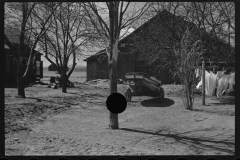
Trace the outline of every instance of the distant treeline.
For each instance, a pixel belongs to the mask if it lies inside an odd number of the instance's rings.
[[[86,72],[86,67],[75,67],[74,71],[79,72]]]
[[[75,67],[74,72],[86,72],[86,67]],[[43,67],[43,70],[48,70],[48,67]],[[69,68],[70,71],[71,67],[70,69],[71,65]]]

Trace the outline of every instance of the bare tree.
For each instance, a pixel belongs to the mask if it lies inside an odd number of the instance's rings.
[[[184,3],[183,7],[184,13],[181,15],[185,17],[185,19],[194,23],[199,27],[197,28],[202,28],[207,31],[214,37],[219,39],[226,43],[228,43],[229,47],[228,51],[224,51],[224,56],[225,58],[226,56],[229,61],[234,61],[233,59],[234,53],[234,49],[235,48],[231,47],[235,45],[235,3],[233,2],[193,2],[189,3]],[[215,42],[210,42],[213,43]],[[216,44],[211,44],[214,45]]]
[[[193,108],[194,96],[194,90],[197,83],[197,79],[195,74],[194,67],[199,65],[202,59],[202,56],[205,50],[204,49],[201,42],[198,38],[199,37],[195,36],[194,31],[190,31],[187,27],[187,29],[181,41],[181,43],[174,48],[174,58],[173,62],[174,62],[173,74],[179,78],[183,87],[183,94],[180,93],[184,104],[186,109],[188,110],[192,110]]]
[[[67,93],[67,82],[70,82],[69,79],[76,65],[76,55],[80,56],[84,53],[81,53],[82,49],[89,43],[91,39],[93,39],[95,34],[92,31],[87,20],[81,3],[61,3],[54,13],[51,26],[45,32],[44,36],[41,40],[40,47],[45,53],[45,57],[50,63],[56,67],[61,77],[62,85],[61,83],[63,93]],[[67,66],[70,59],[72,59],[72,66],[69,72],[67,73]],[[47,9],[51,10],[54,8],[49,8]]]
[[[106,49],[108,58],[109,73],[110,85],[110,94],[117,93],[117,80],[116,78],[118,54],[118,44],[120,37],[120,33],[122,29],[126,29],[132,24],[145,12],[148,7],[147,3],[144,3],[141,7],[135,8],[130,9],[131,2],[115,1],[113,2],[99,3],[91,2],[85,3],[85,8],[88,12],[88,16],[92,23],[92,24],[96,29]],[[118,115],[110,112],[110,116],[109,117],[110,121],[109,128],[112,129],[116,129],[119,127],[118,120]]]
[[[8,2],[10,3],[5,3],[6,14],[5,19],[5,23],[12,25],[17,28],[20,28],[20,46],[19,55],[15,55],[15,57],[17,61],[17,72],[18,92],[18,96],[24,98],[25,98],[25,87],[24,82],[29,74],[31,70],[32,66],[32,62],[33,54],[35,48],[41,36],[43,35],[44,31],[44,27],[46,26],[50,19],[55,9],[49,14],[45,14],[45,19],[40,18],[38,14],[41,9],[42,13],[41,11],[42,15],[44,11],[43,9],[45,5],[49,5],[46,3],[28,2],[12,3]],[[22,63],[24,52],[25,52],[25,48],[24,44],[27,43],[31,48],[26,70],[24,72]],[[11,44],[6,35],[5,34],[5,39],[8,45],[10,45],[10,49],[14,49]],[[40,25],[36,23],[38,23],[39,22],[33,20],[34,18],[37,19],[41,19]],[[36,32],[34,32],[34,37],[32,36],[33,34],[33,30],[34,28]]]

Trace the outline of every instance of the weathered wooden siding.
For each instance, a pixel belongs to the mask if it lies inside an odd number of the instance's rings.
[[[87,64],[87,81],[95,79],[97,79],[97,61],[95,60],[90,60],[92,61],[88,61]]]
[[[160,80],[163,84],[170,84],[174,83],[174,81],[170,72],[169,69],[165,69],[159,74],[158,74],[159,75],[155,77]],[[149,74],[150,75],[155,76],[156,74],[157,73],[155,73],[150,69],[152,68],[154,68],[154,66],[153,66],[150,68],[149,66],[144,65],[144,63],[142,62],[137,61],[136,64],[136,72],[144,72]]]
[[[135,58],[134,54],[121,54],[119,57],[117,67],[117,78],[120,79],[124,79],[125,81],[125,74],[129,72],[134,72],[135,70]]]
[[[105,61],[99,61],[101,62],[97,61],[97,71],[96,69],[97,73],[97,79],[108,79],[108,67],[106,59]]]
[[[164,69],[160,75],[156,77],[164,84],[173,84],[174,82],[174,81],[170,72],[169,69]]]
[[[95,79],[108,79],[109,77],[109,73],[108,64],[106,58],[104,61],[100,62],[99,62],[96,57],[95,59],[89,60],[87,62],[87,81]],[[135,70],[135,55],[133,54],[121,54],[120,56],[119,54],[117,65],[117,79],[125,79],[125,74],[129,72],[134,72]]]
[[[133,54],[120,54],[118,58],[117,69],[117,79],[121,79],[125,80],[125,74],[129,72],[144,72],[154,76],[155,74],[152,72],[151,71],[150,67],[146,66],[143,62],[140,62],[136,60],[136,53],[131,53]],[[108,79],[109,75],[108,65],[107,60],[100,62],[99,62],[96,57],[95,59],[89,60],[87,62],[87,81],[93,80],[96,79]],[[158,79],[162,81],[162,83],[167,84],[173,83],[174,82],[168,69],[165,69],[160,76],[157,76]]]

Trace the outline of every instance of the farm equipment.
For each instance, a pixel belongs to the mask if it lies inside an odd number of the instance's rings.
[[[160,102],[163,102],[164,98],[164,91],[162,87],[161,81],[145,73],[139,72],[133,72],[129,73],[125,73],[127,74],[125,76],[129,86],[126,90],[125,93],[125,97],[128,102],[131,101],[131,97],[134,96],[147,96],[158,97]]]

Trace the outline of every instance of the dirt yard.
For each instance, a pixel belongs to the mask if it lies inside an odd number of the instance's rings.
[[[55,89],[49,88],[45,85],[36,85],[26,88],[26,99],[15,98],[17,90],[13,88],[5,88],[5,154],[8,155],[234,155],[235,151],[235,98],[228,96],[222,98],[210,97],[206,98],[206,106],[201,106],[201,96],[196,97],[194,103],[194,111],[188,111],[184,109],[181,98],[176,94],[182,86],[172,85],[164,85],[165,95],[165,103],[158,103],[157,98],[147,97],[133,97],[131,102],[129,102],[125,111],[119,115],[119,130],[112,130],[108,129],[108,119],[109,113],[105,105],[105,102],[108,95],[108,85],[104,84],[100,85],[85,85],[81,84],[73,88],[68,88],[68,93],[65,94],[61,93],[61,88]],[[121,84],[117,86],[120,93],[124,92],[126,85]]]

